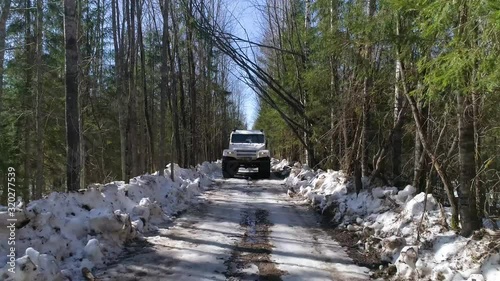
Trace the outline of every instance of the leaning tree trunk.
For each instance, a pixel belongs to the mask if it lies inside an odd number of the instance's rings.
[[[420,192],[424,192],[425,190],[428,163],[428,158],[418,135],[417,133],[415,137],[414,165],[413,186]],[[430,107],[426,106],[423,106],[422,102],[417,102],[417,108],[419,112],[420,120],[428,120],[430,117]],[[428,138],[431,131],[429,127],[430,122],[427,122],[427,126],[423,126],[424,136],[425,134]]]
[[[412,184],[415,188],[419,189],[421,177],[421,175],[423,172],[424,167],[423,166],[423,160],[425,157],[425,153],[423,150],[421,142],[418,133],[415,133],[414,142],[414,160],[413,179]]]
[[[417,133],[420,139],[420,141],[424,150],[428,155],[431,160],[434,167],[436,171],[440,177],[445,189],[452,211],[451,226],[454,230],[458,228],[458,208],[456,200],[453,191],[453,187],[450,181],[446,172],[436,156],[431,149],[426,137],[423,127],[422,121],[420,119],[420,114],[418,113],[418,109],[417,104],[413,97],[411,96],[405,90],[405,95],[410,104],[416,127]]]
[[[405,77],[404,66],[402,66],[400,70],[401,79],[403,91],[404,96],[408,101],[410,105],[417,132],[423,149],[430,159],[436,171],[440,177],[443,184],[452,210],[451,227],[454,229],[458,229],[458,224],[459,220],[458,215],[458,207],[456,199],[453,191],[453,187],[449,178],[443,166],[434,153],[431,149],[424,130],[424,126],[422,122],[418,107],[414,97],[409,94],[408,89],[406,85],[406,81]],[[396,54],[397,59],[400,60],[400,54],[398,51]]]
[[[78,96],[78,56],[77,33],[77,23],[76,19],[77,5],[76,0],[64,0],[64,22],[66,58],[66,124],[67,156],[67,187],[68,191],[75,191],[79,189],[80,166],[79,123]]]

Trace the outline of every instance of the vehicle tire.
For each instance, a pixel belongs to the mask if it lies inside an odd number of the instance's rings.
[[[233,178],[237,171],[237,168],[235,169],[236,164],[230,161],[223,161],[222,164],[222,170],[223,178]]]
[[[232,178],[231,174],[226,171],[227,170],[222,170],[223,178]]]
[[[262,162],[259,166],[259,176],[260,178],[264,178],[266,179],[270,178],[270,161],[264,161],[266,162]]]

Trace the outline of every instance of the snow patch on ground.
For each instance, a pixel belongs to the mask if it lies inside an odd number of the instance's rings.
[[[18,208],[16,213],[17,223],[15,249],[17,259],[11,259],[7,256],[12,246],[8,244],[9,232],[5,224],[9,216],[4,207],[0,206],[0,267],[0,280],[17,281],[42,280],[83,280],[81,270],[85,268],[90,270],[105,265],[106,262],[120,253],[125,242],[140,236],[145,232],[156,230],[156,225],[169,220],[171,216],[188,208],[205,189],[212,184],[212,180],[221,176],[220,163],[210,163],[206,162],[193,169],[182,169],[178,165],[174,165],[174,182],[170,178],[170,165],[165,170],[165,176],[159,176],[157,171],[154,175],[143,175],[133,178],[127,183],[120,181],[103,184],[93,184],[85,191],[69,193],[52,193],[43,199],[34,201],[24,207]],[[16,269],[10,271],[11,266]]]
[[[445,225],[450,223],[451,213],[448,208],[442,208],[431,194],[418,193],[415,188],[409,185],[402,190],[395,187],[378,187],[366,188],[356,195],[353,185],[342,171],[315,171],[304,165],[295,164],[284,183],[289,187],[288,194],[292,196],[299,195],[326,214],[332,217],[332,224],[360,233],[365,238],[365,242],[358,243],[361,250],[378,252],[382,260],[391,263],[397,270],[391,280],[481,280],[492,281],[500,280],[500,244],[498,240],[500,233],[485,228],[477,232],[470,238],[464,238],[447,229]],[[417,233],[421,220],[420,237],[417,242]],[[362,179],[366,187],[367,179]],[[424,208],[426,212],[423,219]]]

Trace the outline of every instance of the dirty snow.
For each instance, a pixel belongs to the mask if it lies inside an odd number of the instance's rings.
[[[273,158],[271,160],[271,172],[278,176],[283,177],[285,177],[289,175],[291,170],[290,163],[288,160],[284,159],[281,160]]]
[[[283,182],[289,187],[288,194],[299,194],[309,203],[319,208],[323,213],[331,216],[333,225],[363,234],[366,239],[365,243],[358,243],[361,251],[378,251],[381,258],[398,270],[391,280],[441,280],[445,281],[478,280],[495,281],[500,279],[499,232],[485,228],[477,232],[470,238],[464,238],[447,229],[444,222],[450,223],[451,213],[448,208],[440,208],[440,204],[428,193],[425,209],[424,207],[425,193],[418,193],[415,188],[409,185],[402,190],[395,187],[372,187],[364,189],[357,195],[353,185],[342,171],[314,171],[308,167],[295,164],[289,176]],[[420,240],[417,241],[418,228],[424,209],[426,210],[421,229]],[[367,180],[363,179],[364,186],[367,187]]]
[[[18,281],[39,280],[82,280],[82,269],[94,270],[103,267],[123,250],[124,243],[145,233],[157,229],[157,225],[167,222],[177,213],[190,208],[213,179],[221,176],[220,163],[204,163],[195,169],[182,169],[175,165],[175,180],[170,180],[168,168],[164,177],[154,174],[135,177],[129,183],[119,182],[92,185],[86,191],[75,193],[52,193],[43,199],[32,202],[26,206],[20,201],[15,216],[17,220],[16,239],[16,260],[11,264],[8,255],[9,251],[6,207],[0,207],[0,280]],[[289,175],[283,182],[289,187],[288,194],[299,195],[307,202],[319,208],[321,212],[332,217],[332,224],[360,234],[366,238],[358,244],[360,250],[378,252],[381,258],[397,270],[391,280],[438,280],[461,281],[500,280],[499,232],[486,228],[477,232],[470,238],[464,238],[447,229],[451,217],[449,208],[442,208],[432,195],[417,192],[413,186],[406,186],[403,190],[393,187],[372,187],[363,189],[359,194],[355,194],[353,185],[342,171],[314,171],[306,166],[292,165],[288,161],[272,159],[272,167],[274,174]],[[274,252],[273,258],[283,266],[304,262]],[[270,240],[277,248],[282,248],[280,238],[272,234]],[[328,239],[308,233],[303,233],[304,239]],[[425,209],[425,214],[420,231],[420,238],[417,242],[417,231]],[[286,236],[278,224],[273,229],[274,233]],[[282,268],[293,274],[297,267]],[[7,272],[10,265],[15,266],[15,273]],[[492,221],[485,221],[485,225],[491,225]]]
[[[188,208],[197,199],[197,195],[212,183],[212,179],[220,177],[220,163],[210,163],[206,162],[193,169],[182,169],[175,164],[174,181],[170,180],[170,167],[165,168],[165,176],[159,176],[158,172],[152,175],[147,174],[133,178],[127,183],[120,181],[103,184],[93,184],[85,191],[69,193],[52,193],[43,199],[34,201],[26,206],[20,204],[15,215],[17,219],[15,247],[17,259],[7,257],[11,245],[7,244],[9,233],[6,225],[8,214],[5,207],[0,206],[0,280],[17,281],[40,280],[82,280],[82,269],[86,268],[90,270],[104,266],[106,262],[120,253],[125,242],[131,239],[142,236],[142,233],[157,229],[156,224],[169,221],[171,216]],[[14,273],[8,270],[11,266],[15,267]]]
[[[307,207],[287,197],[280,180],[248,180],[241,178],[217,180],[218,188],[207,191],[201,196],[206,200],[185,212],[172,223],[149,236],[145,237],[150,247],[126,249],[131,254],[106,268],[96,272],[97,278],[103,281],[121,280],[125,281],[140,280],[150,281],[165,280],[199,281],[204,280],[281,280],[286,281],[367,280],[369,269],[355,265],[339,244],[331,239],[329,232],[320,227],[318,215]]]

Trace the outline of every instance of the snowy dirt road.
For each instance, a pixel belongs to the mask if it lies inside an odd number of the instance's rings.
[[[197,280],[369,280],[368,269],[355,265],[342,248],[320,227],[318,215],[286,195],[286,188],[280,185],[281,181],[273,180],[260,180],[232,179],[218,181],[215,188],[204,193],[201,202],[179,217],[170,225],[161,226],[158,232],[146,237],[145,241],[136,242],[129,246],[120,259],[97,273],[97,280]]]

